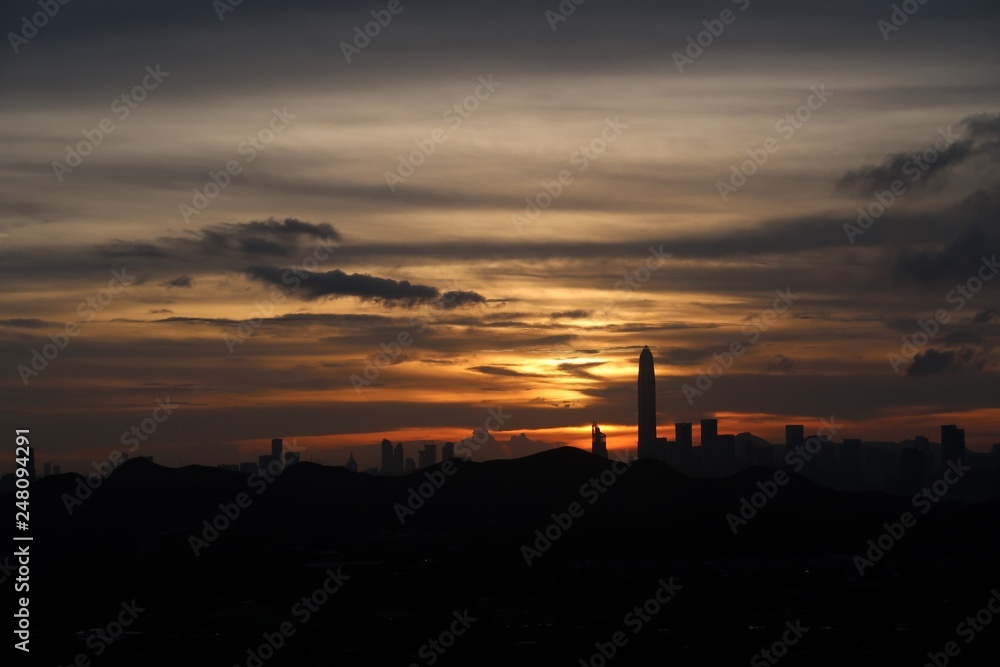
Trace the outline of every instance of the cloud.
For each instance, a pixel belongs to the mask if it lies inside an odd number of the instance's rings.
[[[416,305],[431,304],[447,309],[485,302],[485,298],[473,292],[447,292],[443,294],[435,287],[357,273],[349,274],[337,269],[323,273],[297,272],[269,266],[257,266],[247,269],[246,274],[251,278],[263,283],[293,289],[305,299],[312,300],[324,298],[355,297],[363,301],[378,302],[388,306],[412,307]]]
[[[561,319],[583,319],[591,316],[594,311],[584,310],[570,310],[566,311],[563,311],[551,313],[550,318],[554,320]]]
[[[991,324],[1000,322],[1000,309],[994,308],[987,308],[976,313],[972,320],[972,324]]]
[[[63,326],[53,322],[35,318],[10,318],[8,319],[0,319],[0,326],[4,326],[14,328],[32,329],[45,328],[57,326]]]
[[[958,123],[960,134],[954,134],[953,127],[941,128],[931,144],[920,149],[888,155],[880,164],[865,166],[848,172],[841,177],[836,186],[839,191],[850,193],[863,198],[871,197],[873,192],[889,190],[894,181],[900,181],[908,187],[926,187],[939,175],[977,156],[986,156],[995,161],[1000,155],[1000,114],[981,114],[967,117]]]
[[[926,376],[945,373],[972,372],[981,371],[986,365],[989,358],[981,351],[970,348],[962,348],[955,350],[939,350],[931,348],[925,352],[917,354],[907,370],[907,375],[914,376]]]
[[[537,375],[518,371],[507,367],[493,366],[476,366],[468,369],[468,370],[490,375],[512,377],[537,377]]]
[[[796,364],[794,360],[782,354],[777,354],[772,359],[768,360],[765,366],[765,373],[791,373],[795,368]]]
[[[192,277],[185,275],[159,283],[162,287],[172,288],[176,287],[181,288],[192,288]]]

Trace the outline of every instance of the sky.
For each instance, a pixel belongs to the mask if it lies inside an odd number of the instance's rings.
[[[514,455],[562,444],[589,447],[590,423],[601,423],[611,448],[635,448],[637,355],[648,344],[656,360],[659,436],[673,438],[673,422],[717,417],[723,434],[747,431],[781,443],[784,424],[836,420],[842,436],[886,441],[938,435],[940,423],[964,426],[970,448],[984,451],[1000,440],[998,376],[1000,205],[1000,8],[993,2],[797,2],[351,2],[326,7],[304,2],[72,2],[3,4],[0,114],[0,387],[5,428],[30,428],[40,459],[83,471],[125,445],[166,465],[251,461],[276,436],[297,444],[306,460],[340,464],[354,451],[363,467],[376,465],[374,443],[457,440],[487,425],[493,436],[480,457]]]

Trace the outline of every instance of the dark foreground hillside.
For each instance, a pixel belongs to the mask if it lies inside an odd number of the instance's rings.
[[[973,631],[962,622],[986,607],[1000,583],[1000,500],[971,504],[829,491],[795,475],[784,485],[774,484],[776,470],[757,467],[723,481],[690,479],[655,461],[639,461],[628,468],[569,447],[518,460],[483,463],[450,462],[401,478],[377,478],[307,463],[294,465],[271,481],[199,466],[169,470],[141,460],[127,462],[69,514],[64,504],[83,479],[71,474],[38,480],[32,499],[32,659],[43,665],[395,665],[768,665],[922,665],[954,641],[952,664],[992,664],[1000,650],[1000,620]],[[914,515],[913,527],[896,527],[905,511]],[[744,497],[744,521],[736,521]]]

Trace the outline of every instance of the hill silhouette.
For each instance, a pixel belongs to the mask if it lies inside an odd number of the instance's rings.
[[[794,474],[734,532],[730,519],[775,476],[774,468],[750,468],[725,479],[691,479],[656,460],[640,460],[627,467],[568,446],[514,460],[479,462],[450,461],[401,477],[375,477],[311,463],[296,463],[267,483],[260,477],[198,466],[170,469],[139,459],[121,465],[68,515],[65,499],[85,479],[73,473],[45,478],[35,486],[33,516],[39,548],[33,564],[36,622],[45,638],[47,664],[65,664],[86,647],[75,633],[106,624],[121,601],[135,599],[148,610],[135,626],[140,634],[124,637],[100,657],[102,664],[130,664],[141,655],[146,664],[246,664],[246,650],[288,617],[290,604],[316,588],[329,568],[341,568],[351,579],[267,665],[420,664],[419,646],[442,631],[452,611],[468,609],[480,621],[442,660],[442,664],[576,664],[622,624],[623,614],[654,594],[659,579],[675,577],[684,589],[614,663],[649,664],[649,655],[664,655],[675,665],[744,661],[779,635],[783,622],[800,618],[817,629],[808,639],[833,664],[890,664],[902,656],[918,663],[929,638],[961,610],[976,611],[987,599],[1000,551],[1000,499],[974,505],[941,500],[862,575],[853,560],[903,512],[915,510],[909,498],[874,493],[854,494],[827,489]],[[568,525],[552,527],[576,503],[581,511]],[[242,493],[250,501],[230,518],[224,514]],[[973,648],[984,653],[997,647],[986,635]],[[787,664],[805,664],[789,654]]]

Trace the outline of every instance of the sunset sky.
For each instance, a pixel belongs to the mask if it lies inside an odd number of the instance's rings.
[[[0,357],[5,427],[31,429],[40,458],[80,472],[121,446],[122,434],[152,415],[158,399],[177,406],[135,452],[167,465],[251,461],[273,436],[294,439],[306,459],[339,465],[352,450],[363,467],[376,465],[375,442],[463,439],[497,410],[508,416],[486,453],[514,455],[557,443],[589,447],[590,422],[599,421],[613,448],[635,447],[636,359],[645,344],[656,357],[659,435],[674,438],[672,423],[717,416],[723,433],[747,431],[781,443],[784,424],[836,419],[843,437],[900,440],[923,434],[937,441],[940,423],[964,425],[973,450],[1000,442],[1000,279],[994,280],[1000,245],[1000,7],[994,2],[928,0],[896,27],[891,2],[585,2],[559,21],[559,2],[430,3],[342,2],[329,9],[313,3],[245,1],[221,14],[211,1],[69,3],[23,40],[38,3],[17,0],[0,9],[5,38],[0,105]],[[716,380],[695,382],[735,342],[746,349]],[[372,13],[392,17],[363,48],[354,28],[373,21]],[[901,342],[922,329],[934,331],[910,351]],[[771,319],[778,290],[795,298]],[[857,229],[860,207],[876,214]]]

